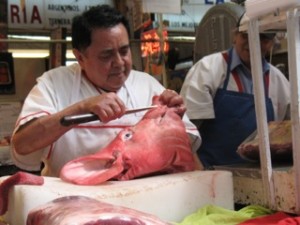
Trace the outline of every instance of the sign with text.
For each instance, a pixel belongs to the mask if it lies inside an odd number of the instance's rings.
[[[231,0],[183,0],[183,4],[195,4],[193,5],[201,4],[205,4],[209,5],[214,4],[218,4],[227,2],[231,2]]]
[[[181,14],[166,14],[168,13],[163,14],[163,20],[168,21],[169,21],[168,31],[186,31],[195,32],[195,28],[199,23],[208,10],[215,5],[220,4],[229,3],[232,1],[228,0],[183,0],[182,3],[181,10]]]
[[[25,29],[31,28],[36,29],[51,29],[63,27],[64,28],[70,29],[71,27],[72,18],[77,15],[83,12],[93,6],[101,4],[106,4],[114,6],[113,0],[68,0],[60,1],[62,0],[28,0],[24,1],[16,0],[8,0],[8,28]]]
[[[168,13],[181,14],[181,0],[142,0],[143,7],[143,11],[145,12],[154,13]]]

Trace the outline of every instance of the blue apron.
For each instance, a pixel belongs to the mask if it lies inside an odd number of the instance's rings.
[[[197,153],[204,167],[208,168],[214,165],[229,165],[231,164],[246,163],[236,152],[238,147],[250,134],[256,130],[256,120],[254,100],[254,95],[252,94],[238,92],[234,91],[226,90],[229,81],[231,60],[232,56],[232,48],[230,51],[223,54],[224,57],[227,62],[227,72],[223,87],[218,89],[214,98],[214,103],[215,119],[205,120],[199,130],[202,138],[202,144]],[[272,103],[270,98],[266,97],[266,101],[267,120],[270,121],[274,120],[274,112]],[[268,92],[268,85],[264,82],[265,86],[266,96]],[[238,73],[232,71],[233,75]]]

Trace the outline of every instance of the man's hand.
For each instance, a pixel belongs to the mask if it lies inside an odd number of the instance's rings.
[[[166,105],[169,107],[173,107],[175,108],[175,112],[182,117],[184,114],[186,110],[186,108],[184,104],[183,99],[176,91],[168,89],[167,89],[159,96],[159,100],[162,105]]]
[[[124,115],[126,108],[124,104],[120,98],[115,94],[115,93],[111,92],[109,93],[105,93],[85,100],[84,103],[85,108],[84,106],[86,112],[91,112],[95,114],[99,117],[101,121],[105,123],[115,119],[119,118]]]

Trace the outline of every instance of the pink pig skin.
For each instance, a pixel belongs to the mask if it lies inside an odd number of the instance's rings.
[[[91,155],[80,157],[69,162],[61,169],[60,177],[63,181],[81,185],[96,185],[112,179],[117,180],[127,180],[157,173],[172,173],[196,170],[196,164],[193,157],[189,140],[184,124],[180,116],[175,113],[175,108],[169,108],[166,106],[159,106],[159,107],[148,111],[139,123],[133,127],[122,130],[110,144],[96,153]]]
[[[44,183],[44,179],[42,176],[38,176],[30,173],[24,172],[19,171],[6,179],[0,183],[0,215],[2,215],[6,213],[8,209],[9,192],[13,186],[18,185],[26,184],[29,185],[43,185]]]
[[[80,196],[69,196],[56,199],[43,205],[38,206],[30,211],[27,218],[27,225],[102,225],[171,225],[171,224],[163,221],[159,218],[153,215],[132,209],[99,201],[88,197]]]

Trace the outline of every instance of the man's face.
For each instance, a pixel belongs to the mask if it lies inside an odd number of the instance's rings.
[[[91,40],[91,44],[84,52],[80,52],[75,49],[73,51],[83,71],[87,77],[92,83],[101,88],[110,91],[117,91],[124,83],[128,77],[132,66],[132,61],[127,30],[122,23],[110,28],[101,28],[97,29],[92,32]]]
[[[236,50],[241,59],[244,63],[244,64],[250,68],[250,53],[248,39],[248,34],[246,33],[245,33],[240,32],[236,33],[234,41]],[[270,53],[273,43],[273,39],[267,39],[262,37],[260,41],[261,51],[262,57],[264,57],[269,51]]]

